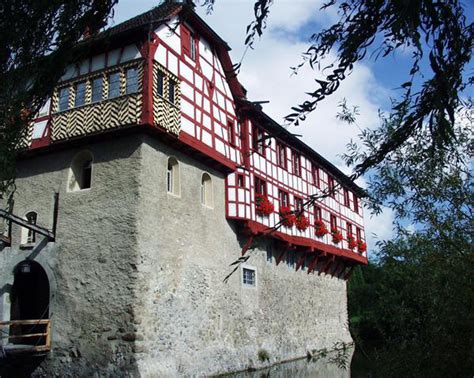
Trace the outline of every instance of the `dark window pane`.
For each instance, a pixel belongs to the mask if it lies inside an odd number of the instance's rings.
[[[160,73],[158,73],[157,78],[157,91],[158,95],[163,96],[164,90],[164,78],[162,74]]]
[[[64,111],[68,109],[69,107],[69,87],[64,88],[60,89],[59,96],[59,103],[58,110],[60,111]]]
[[[85,82],[79,82],[81,83],[77,83],[75,89],[75,107],[77,107],[81,106],[85,104],[86,84]]]
[[[135,93],[138,91],[138,72],[136,68],[131,68],[126,71],[126,94],[130,94]]]
[[[169,84],[169,89],[168,98],[169,102],[170,102],[174,104],[175,102],[175,83],[172,81],[170,81]]]
[[[104,78],[100,77],[95,79],[92,81],[92,102],[97,102],[102,100],[103,84],[103,79]]]
[[[114,73],[109,75],[108,81],[109,87],[108,98],[114,98],[120,96],[120,73]]]

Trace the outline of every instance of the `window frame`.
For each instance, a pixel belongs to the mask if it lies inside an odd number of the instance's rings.
[[[80,107],[86,105],[87,82],[87,81],[82,80],[84,81],[79,81],[74,84],[74,108]],[[79,87],[79,86],[83,86],[83,90],[78,91]],[[78,103],[78,102],[79,97],[80,98],[82,99],[82,103]],[[80,93],[81,97],[78,96],[78,93]]]
[[[243,286],[245,287],[252,288],[256,288],[257,286],[257,269],[254,267],[246,265],[242,265],[241,276],[241,281]],[[246,272],[251,272],[251,283],[247,282],[248,278],[248,274],[246,277]]]
[[[301,165],[301,154],[298,152],[294,150],[292,150],[292,166],[293,174],[299,177],[301,177],[302,168]]]
[[[281,142],[277,141],[276,142],[276,149],[277,165],[282,168],[286,170],[287,168],[287,153],[285,144]]]
[[[318,165],[314,164],[312,165],[313,183],[317,189],[321,187],[320,182],[320,168]]]
[[[233,120],[228,118],[227,121],[228,134],[229,142],[230,145],[235,147],[236,145],[236,135],[234,122]]]
[[[350,208],[350,204],[349,191],[347,188],[344,188],[343,190],[343,194],[344,200],[343,198],[344,203],[344,207],[345,206]]]
[[[335,181],[334,177],[330,175],[328,175],[328,188],[329,196],[332,198],[336,198]]]
[[[209,208],[213,208],[214,204],[213,191],[213,186],[212,179],[211,175],[207,172],[203,172],[201,176],[201,187],[200,194],[201,198],[200,198],[202,206]],[[209,180],[205,180],[205,176],[209,178]]]
[[[121,96],[121,72],[119,71],[113,71],[115,72],[110,72],[107,76],[107,85],[108,83],[107,90],[107,99],[111,100],[117,98]],[[118,80],[111,81],[112,77],[118,77]],[[115,84],[119,85],[117,86],[119,87],[115,87]],[[113,88],[113,92],[112,93],[111,88]],[[110,85],[114,83],[114,86]],[[118,91],[116,95],[116,93],[117,89]]]
[[[69,103],[71,88],[70,86],[65,86],[67,87],[63,87],[58,90],[58,112],[61,112],[66,111],[70,109],[70,105]],[[66,93],[65,97],[61,94]],[[63,109],[62,105],[66,105]]]
[[[125,70],[125,94],[128,95],[134,94],[139,92],[139,72],[138,67],[134,66],[130,66],[132,67],[127,67]],[[130,86],[130,79],[134,79],[133,84],[134,82],[134,90],[132,91],[129,90]],[[129,77],[129,72],[133,72],[131,71],[135,72],[135,76]]]
[[[281,189],[279,189],[278,194],[279,206],[282,207],[282,206],[286,207],[290,207],[289,198],[289,194],[288,192]]]
[[[173,80],[169,79],[168,82],[168,100],[171,104],[176,105],[176,84]]]
[[[103,99],[104,78],[103,76],[97,76],[99,77],[92,78],[91,81],[91,103],[97,103],[104,100]],[[98,93],[93,89],[97,89],[97,86],[95,86],[95,83],[100,81],[100,87],[99,85],[100,92]],[[97,94],[101,94],[100,95],[99,99],[95,99]]]
[[[337,222],[337,217],[336,215],[331,213],[330,216],[330,225],[331,231],[334,230],[338,230],[339,228]]]
[[[318,220],[323,220],[322,215],[322,208],[320,206],[316,205],[314,207],[314,215],[315,221]]]
[[[265,157],[265,151],[264,140],[265,134],[263,129],[257,125],[253,124],[252,127],[252,150],[262,156]]]
[[[266,196],[267,194],[267,182],[261,178],[255,175],[254,178],[254,186],[255,194],[260,194]],[[263,191],[262,189],[263,187]]]

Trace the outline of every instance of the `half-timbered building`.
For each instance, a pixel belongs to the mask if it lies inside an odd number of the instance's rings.
[[[354,265],[367,263],[360,188],[332,164],[269,117],[246,91],[233,71],[228,46],[186,3],[168,1],[152,10],[91,37],[84,37],[77,47],[77,61],[71,64],[25,135],[18,158],[18,174],[14,206],[0,214],[4,221],[0,245],[2,358],[21,362],[8,365],[38,373],[85,375],[99,374],[182,375],[216,374],[306,356],[307,352],[331,348],[337,343],[352,343],[347,324],[346,282]],[[228,279],[224,280],[241,256],[248,257]],[[270,361],[258,361],[263,349]]]

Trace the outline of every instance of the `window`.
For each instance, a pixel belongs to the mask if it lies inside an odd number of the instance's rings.
[[[278,141],[276,145],[277,159],[277,164],[281,167],[285,169],[287,168],[287,162],[286,149],[285,145],[279,142]]]
[[[86,82],[80,82],[75,85],[75,101],[74,106],[77,107],[82,106],[85,104],[86,86]]]
[[[190,37],[190,56],[192,60],[196,60],[197,54],[197,42],[195,37],[191,34]]]
[[[117,72],[109,75],[108,80],[108,97],[109,99],[114,98],[120,96],[120,74],[121,73]]]
[[[175,86],[176,84],[174,82],[170,80],[169,82],[169,86],[168,99],[170,103],[174,104],[175,102]]]
[[[157,75],[157,91],[158,95],[163,96],[164,92],[164,77],[162,73],[160,72],[158,72]]]
[[[69,94],[70,88],[68,87],[64,87],[66,88],[61,88],[59,92],[59,98],[58,111],[64,111],[69,109]]]
[[[301,157],[297,152],[293,151],[292,154],[293,173],[294,174],[298,176],[301,176]]]
[[[314,185],[318,188],[320,188],[320,170],[318,166],[313,165],[312,169],[313,175],[313,181]]]
[[[212,179],[208,173],[203,173],[202,177],[201,186],[201,203],[206,206],[208,207],[212,207],[213,205]]]
[[[335,182],[333,177],[332,176],[328,176],[328,187],[329,195],[333,198],[337,197],[336,196],[335,189]]]
[[[338,226],[337,228],[337,219],[335,215],[331,214],[330,219],[331,226],[331,230],[337,230]]]
[[[265,195],[267,194],[266,183],[265,181],[257,177],[255,177],[255,193],[263,195]]]
[[[344,206],[349,207],[350,207],[349,195],[349,191],[348,190],[344,188],[343,191]]]
[[[347,235],[348,237],[353,235],[352,224],[350,222],[346,222],[346,227]]]
[[[283,206],[289,207],[289,194],[286,192],[282,190],[279,190],[279,201],[280,207]]]
[[[244,285],[252,286],[256,286],[256,273],[255,269],[250,268],[246,267],[243,267],[242,270],[242,281]]]
[[[93,157],[91,153],[87,151],[83,151],[75,156],[71,164],[68,191],[76,191],[91,188],[92,174]]]
[[[180,35],[181,33],[181,40],[182,50],[183,54],[188,56],[189,57],[194,60],[196,60],[197,56],[197,42],[195,37],[192,33],[185,25],[181,24]]]
[[[102,100],[103,90],[103,77],[99,77],[92,80],[92,103],[101,101]]]
[[[353,192],[354,206],[354,211],[357,213],[359,213],[359,203],[358,198]]]
[[[126,94],[130,94],[138,92],[138,73],[137,68],[133,67],[126,70]]]
[[[171,156],[168,160],[167,169],[167,189],[168,193],[173,193],[171,194],[179,195],[180,193],[180,183],[179,168],[179,164],[176,158],[172,157]]]
[[[252,140],[252,147],[254,151],[262,155],[264,155],[264,135],[263,130],[262,130],[258,127],[254,125],[253,127]]]
[[[303,211],[303,199],[298,197],[295,197],[295,210],[297,213]]]
[[[227,121],[228,133],[229,143],[234,146],[236,145],[236,141],[234,124],[232,120],[228,119]]]
[[[319,206],[315,206],[314,209],[315,216],[315,220],[322,220],[322,210]]]
[[[245,176],[242,174],[238,174],[237,177],[237,186],[240,188],[244,188],[245,186]]]
[[[36,242],[36,234],[33,230],[25,228],[22,228],[21,237],[21,244],[32,244]],[[28,212],[25,217],[27,223],[32,225],[36,225],[37,221],[37,213],[35,212]]]
[[[358,226],[356,229],[356,234],[357,240],[362,240],[362,235],[361,230]]]

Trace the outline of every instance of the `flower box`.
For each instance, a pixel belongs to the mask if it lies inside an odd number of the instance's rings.
[[[296,217],[296,228],[300,231],[305,231],[309,226],[309,222],[308,218],[305,215],[301,215]]]
[[[327,234],[329,233],[325,223],[321,219],[317,219],[314,223],[315,229],[315,235],[318,237],[322,237]]]
[[[356,240],[353,236],[349,235],[347,238],[348,245],[349,249],[353,250],[358,246],[358,242]]]
[[[343,238],[342,234],[339,230],[335,229],[332,229],[331,231],[332,239],[333,243],[338,244],[343,240]]]
[[[281,206],[279,211],[280,215],[280,219],[282,224],[287,227],[291,227],[295,224],[296,220],[296,215],[292,212],[290,208],[286,206]]]
[[[256,213],[259,215],[264,216],[268,216],[274,212],[274,206],[272,202],[264,195],[260,194],[256,194]]]
[[[365,242],[361,240],[358,240],[357,243],[358,252],[362,254],[363,253],[367,250],[367,246]]]

